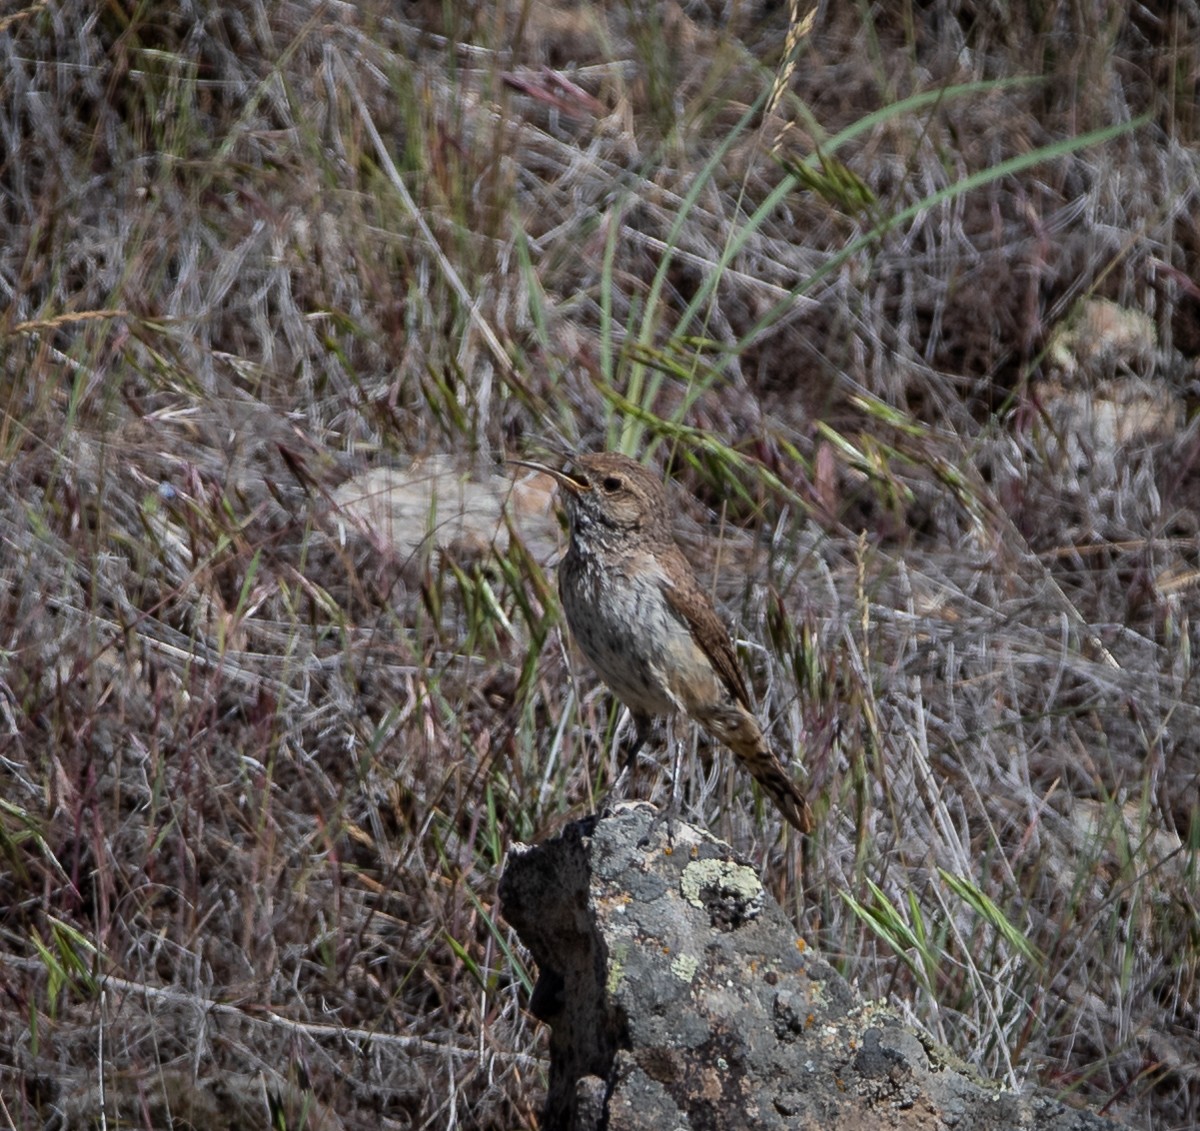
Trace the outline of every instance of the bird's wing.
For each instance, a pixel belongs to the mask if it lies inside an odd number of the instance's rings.
[[[679,567],[674,570],[675,581],[669,581],[665,570],[662,577],[663,591],[669,605],[688,626],[696,640],[735,699],[747,709],[751,709],[749,694],[727,628],[715,610],[709,597],[697,581],[681,551],[675,546]]]

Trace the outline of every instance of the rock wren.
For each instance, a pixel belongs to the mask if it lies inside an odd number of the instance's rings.
[[[684,712],[718,740],[728,746],[792,825],[804,833],[812,830],[812,815],[806,800],[769,745],[751,708],[748,691],[728,632],[671,532],[669,504],[661,480],[624,454],[602,452],[574,458],[571,474],[529,461],[511,461],[549,474],[558,483],[570,524],[570,546],[558,569],[559,592],[567,620],[582,651],[609,687],[630,710],[636,725],[636,739],[625,763],[629,765],[648,737],[655,717]]]

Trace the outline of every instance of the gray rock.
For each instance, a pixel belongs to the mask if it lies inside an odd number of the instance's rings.
[[[882,1005],[864,1002],[819,955],[807,948],[749,867],[726,845],[693,826],[675,823],[669,852],[664,833],[643,848],[653,810],[635,805],[572,824],[554,841],[512,848],[500,885],[501,910],[535,958],[540,974],[529,1008],[551,1027],[549,1090],[542,1125],[548,1131],[645,1131],[799,1128],[953,1128],[957,1131],[1010,1131],[1015,1128],[1078,1131],[1117,1124],[1049,1100],[1015,1094],[973,1079]]]

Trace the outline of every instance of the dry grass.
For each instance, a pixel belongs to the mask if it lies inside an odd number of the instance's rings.
[[[542,541],[525,519],[501,556],[455,536],[444,498],[418,494],[419,533],[370,529],[339,505],[347,480],[435,455],[488,484],[505,452],[620,445],[680,480],[680,536],[722,549],[710,566],[781,747],[802,752],[823,821],[802,873],[774,818],[711,749],[690,751],[685,804],[754,859],[809,934],[872,994],[888,994],[985,1073],[1074,1095],[1147,1126],[1200,1125],[1199,698],[1193,664],[1199,596],[1194,360],[1199,349],[1200,15],[1194,4],[1008,5],[936,2],[866,25],[859,5],[814,17],[758,5],[580,5],[110,4],[89,12],[44,0],[0,9],[0,899],[0,1095],[9,1127],[184,1125],[323,1127],[529,1126],[544,1076],[540,1039],[522,1009],[529,976],[493,901],[506,845],[546,834],[595,802],[617,761],[619,716],[561,637]],[[1165,425],[1123,429],[1117,447],[1081,418],[1110,386],[1071,386],[1053,339],[1088,296],[1148,313],[1158,340],[1133,363]],[[1108,357],[1105,376],[1117,389],[1131,363]],[[665,775],[646,770],[637,788],[663,796]]]

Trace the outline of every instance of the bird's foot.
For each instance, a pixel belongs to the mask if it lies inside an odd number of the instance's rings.
[[[659,829],[666,825],[665,849],[668,853],[672,851],[674,846],[674,826],[676,815],[675,806],[671,804],[656,811],[645,834],[638,840],[638,847],[644,849],[649,847],[652,841],[656,839]]]

